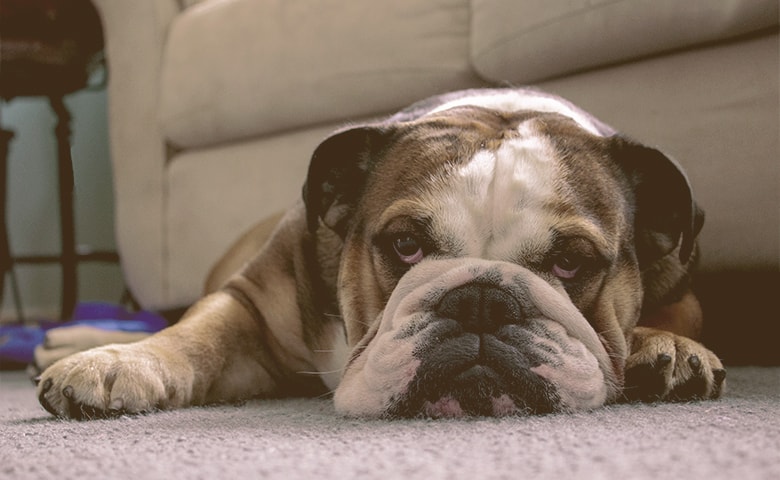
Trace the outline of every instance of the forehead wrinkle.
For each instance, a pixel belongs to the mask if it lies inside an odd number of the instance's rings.
[[[463,239],[465,255],[510,260],[518,255],[518,247],[525,251],[521,255],[537,255],[548,250],[552,239],[552,226],[557,216],[552,205],[556,189],[557,163],[552,149],[544,137],[538,134],[533,119],[522,123],[492,150],[480,150],[466,163],[451,168],[450,175],[433,176],[431,201],[436,205],[434,217],[438,228],[453,236]]]
[[[464,97],[442,104],[429,113],[434,114],[465,106],[476,106],[500,112],[509,113],[524,111],[555,113],[570,118],[586,130],[595,135],[602,136],[600,129],[592,117],[575,106],[564,100],[546,95],[529,95],[514,91],[507,91],[500,94],[490,94]]]
[[[418,219],[422,219],[428,216],[427,209],[424,203],[413,199],[403,198],[404,199],[397,200],[384,210],[379,218],[378,223],[380,229],[382,228],[396,218],[403,217],[409,217]]]
[[[591,241],[601,254],[609,258],[614,258],[618,255],[617,246],[605,236],[602,229],[597,222],[586,217],[572,215],[560,216],[558,221],[554,226],[555,231],[562,236],[571,237],[580,237],[585,238]]]

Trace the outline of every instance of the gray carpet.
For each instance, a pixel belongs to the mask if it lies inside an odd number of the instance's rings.
[[[0,372],[0,479],[69,479],[112,478],[143,479],[334,478],[431,479],[543,478],[568,479],[776,479],[780,478],[780,368],[742,367],[728,369],[729,392],[721,401],[686,404],[618,405],[580,414],[537,417],[448,421],[363,421],[336,416],[328,399],[253,401],[241,406],[199,408],[106,420],[82,422],[52,419],[37,403],[32,386],[22,372]]]

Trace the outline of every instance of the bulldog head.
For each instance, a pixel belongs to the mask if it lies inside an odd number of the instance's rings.
[[[388,121],[346,129],[324,141],[314,153],[304,194],[310,231],[333,230],[343,239],[337,293],[352,353],[334,397],[338,412],[363,416],[448,416],[554,412],[594,408],[616,399],[621,391],[629,339],[643,303],[642,271],[673,251],[685,260],[692,253],[697,217],[688,182],[675,163],[658,151],[627,140],[562,100],[539,96],[514,92],[508,96],[492,95],[486,99],[462,98],[392,118]]]

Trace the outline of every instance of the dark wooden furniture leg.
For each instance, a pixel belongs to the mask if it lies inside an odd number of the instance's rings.
[[[58,121],[55,127],[58,149],[59,191],[59,198],[61,237],[62,294],[61,313],[61,319],[69,319],[75,307],[77,295],[77,254],[76,250],[73,206],[74,177],[70,146],[70,115],[64,104],[62,96],[50,96],[49,101],[51,106],[57,117]]]
[[[11,254],[6,215],[7,189],[7,164],[9,144],[14,135],[12,131],[0,129],[0,308],[3,305],[3,301],[6,275],[10,276],[10,285],[17,316],[17,320],[20,324],[24,322],[24,316],[18,284],[13,267],[13,258]]]
[[[0,305],[1,307],[4,293],[4,282],[6,273],[11,271],[12,265],[7,229],[6,218],[6,210],[5,206],[6,202],[7,178],[7,161],[8,145],[13,136],[13,132],[0,129],[0,187],[2,190],[0,193]]]

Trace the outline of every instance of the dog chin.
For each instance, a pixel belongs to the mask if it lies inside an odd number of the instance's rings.
[[[350,416],[389,417],[446,417],[524,415],[588,409],[603,405],[614,392],[612,367],[605,348],[587,321],[565,295],[527,269],[514,264],[476,259],[424,260],[403,276],[387,303],[374,337],[347,367],[333,398],[337,411]],[[464,309],[471,312],[472,316],[456,313]]]

